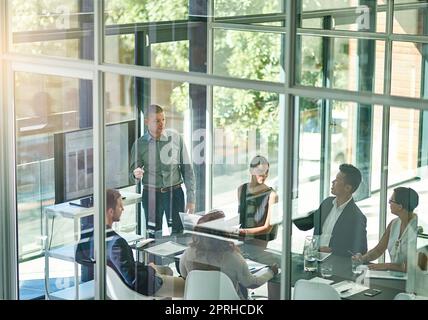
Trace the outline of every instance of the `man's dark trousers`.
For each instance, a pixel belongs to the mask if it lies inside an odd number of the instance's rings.
[[[180,233],[183,229],[183,227],[179,216],[179,212],[184,212],[185,206],[184,193],[181,187],[166,192],[162,192],[151,188],[144,189],[142,197],[143,207],[146,220],[146,225],[149,229],[148,222],[155,223],[154,229],[148,231],[152,233],[162,230],[162,222],[163,214],[165,213],[169,228],[172,227],[172,233]]]

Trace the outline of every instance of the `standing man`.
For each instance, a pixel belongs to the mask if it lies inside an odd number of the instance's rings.
[[[320,251],[325,252],[332,252],[335,256],[349,257],[358,252],[363,253],[367,252],[367,236],[366,227],[367,219],[354,202],[352,195],[359,187],[361,180],[361,173],[359,169],[349,164],[342,164],[339,168],[339,172],[332,183],[331,192],[334,196],[326,198],[321,204],[317,210],[313,211],[306,217],[296,219],[292,222],[301,230],[308,230],[314,227],[314,235],[319,235],[320,239]]]
[[[179,134],[170,130],[165,130],[165,114],[162,107],[158,105],[150,105],[147,109],[145,116],[145,123],[147,127],[147,132],[135,142],[131,152],[130,168],[131,176],[137,181],[142,181],[143,187],[142,201],[147,224],[151,226],[156,231],[162,230],[162,219],[165,212],[168,223],[172,228],[173,233],[182,231],[182,225],[178,212],[185,212],[194,213],[195,205],[195,199],[194,172],[182,138]],[[184,194],[182,188],[183,181],[186,187],[187,202],[185,207]]]

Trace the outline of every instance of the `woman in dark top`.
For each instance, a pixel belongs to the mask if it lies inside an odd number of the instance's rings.
[[[270,187],[265,184],[269,171],[269,162],[265,157],[258,155],[251,160],[250,166],[251,182],[241,185],[238,189],[239,212],[241,228],[239,231],[241,236],[245,236],[246,240],[253,239],[257,239],[252,242],[266,247],[268,241],[275,239],[277,230],[277,226],[271,225],[272,209],[273,205],[278,201],[278,197],[275,191]]]

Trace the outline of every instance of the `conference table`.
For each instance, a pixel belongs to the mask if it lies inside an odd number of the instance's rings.
[[[154,254],[152,249],[160,244],[171,243],[178,246],[187,247],[192,240],[192,233],[187,232],[164,237],[160,237],[143,247],[137,248],[137,256],[140,260],[153,261],[157,264],[167,265],[175,262],[178,271],[180,253],[184,250],[165,255],[160,255]],[[405,292],[405,280],[397,279],[370,279],[367,289],[352,295],[341,298],[345,300],[392,300],[399,292]],[[234,239],[244,257],[263,264],[270,265],[275,263],[280,267],[281,252],[277,250],[263,248],[238,239]],[[333,275],[327,279],[332,281],[332,285],[345,281],[351,282],[355,282],[356,276],[352,274],[351,269],[350,257],[342,258],[331,256],[322,262],[319,262],[319,266],[323,263],[328,263],[340,266],[337,268],[333,268]],[[316,271],[312,272],[304,271],[303,255],[298,253],[292,253],[291,282],[293,287],[299,279],[316,280],[322,278],[318,267]],[[280,274],[278,274],[268,282],[268,291],[269,299],[275,300],[280,298]],[[379,294],[371,297],[364,294],[371,289],[377,289],[381,291]],[[226,238],[223,240],[232,240]]]

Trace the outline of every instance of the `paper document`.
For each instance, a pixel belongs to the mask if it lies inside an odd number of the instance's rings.
[[[240,224],[236,224],[236,217],[229,219],[223,219],[225,218],[209,221],[204,223],[198,224],[198,222],[202,215],[194,214],[189,214],[181,212],[179,214],[184,230],[194,231],[196,224],[198,228],[197,232],[209,233],[222,236],[235,237],[235,238],[239,236],[239,232]]]
[[[232,225],[228,220],[218,219],[216,220],[215,220],[200,224],[197,226],[206,229],[210,229],[220,231],[227,233],[233,233],[237,234],[239,232],[240,224],[236,225]]]
[[[332,254],[332,252],[328,253],[322,252],[318,252],[317,259],[320,262],[324,261],[327,258]]]
[[[266,264],[263,264],[249,259],[245,259],[247,264],[250,271],[250,272],[254,274],[254,273],[258,272],[258,271],[268,267]]]
[[[263,276],[267,273],[271,273],[272,272],[271,269],[266,266],[266,267],[260,269],[255,271],[256,272],[251,272],[254,276],[258,277],[262,277]]]
[[[179,215],[184,229],[187,230],[193,230],[194,226],[196,226],[198,221],[201,217],[200,215],[196,214],[190,214],[182,212],[179,212]]]
[[[403,280],[407,280],[407,274],[403,272],[393,271],[388,271],[372,270],[368,269],[370,270],[367,270],[366,277],[371,278],[390,279]]]
[[[368,287],[361,285],[351,281],[341,281],[343,282],[336,283],[332,285],[340,295],[340,297],[345,298],[353,295],[366,290],[369,289]]]
[[[172,241],[169,241],[143,250],[154,255],[161,256],[169,256],[183,251],[188,247],[183,245],[176,243]]]
[[[129,243],[135,242],[145,238],[145,236],[136,234],[134,233],[130,233],[118,232],[118,234],[122,237]]]
[[[319,283],[323,283],[330,284],[334,282],[333,280],[330,280],[318,277],[315,277],[311,279],[308,281]]]

